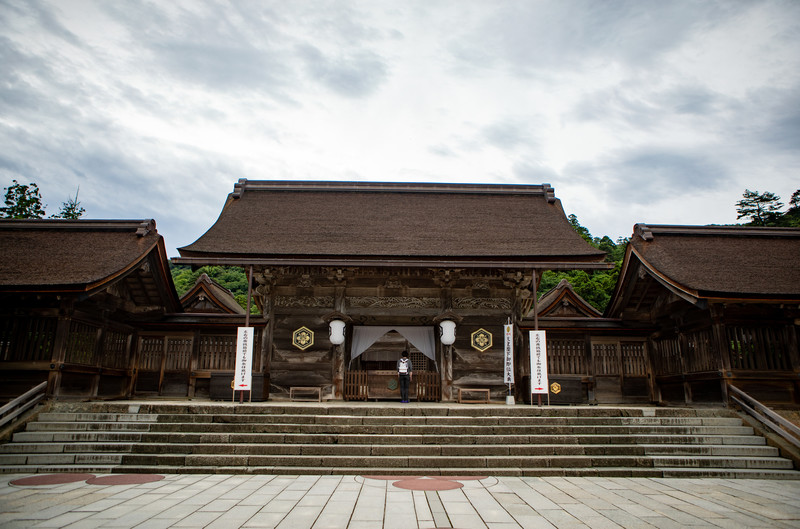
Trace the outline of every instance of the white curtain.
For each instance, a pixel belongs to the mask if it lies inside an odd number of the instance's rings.
[[[393,330],[399,333],[405,338],[427,357],[435,362],[435,343],[434,328],[431,326],[354,326],[351,348],[351,361],[359,356],[380,338],[385,334]]]

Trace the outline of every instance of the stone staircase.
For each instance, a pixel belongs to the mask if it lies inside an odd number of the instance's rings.
[[[96,473],[159,473],[453,475],[700,477],[800,479],[800,473],[729,409],[643,407],[546,407],[490,405],[360,403],[313,403],[277,402],[244,404],[145,401],[105,403],[56,403],[0,448],[0,472],[27,473],[75,472]]]

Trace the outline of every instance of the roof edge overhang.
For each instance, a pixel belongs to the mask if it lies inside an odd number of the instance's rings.
[[[615,265],[601,261],[560,261],[536,260],[464,259],[432,259],[384,258],[357,258],[335,257],[316,258],[290,257],[283,258],[211,257],[174,257],[171,262],[177,265],[204,266],[208,265],[229,266],[290,266],[389,267],[427,268],[432,267],[455,268],[504,268],[517,269],[521,268],[549,270],[611,270]]]
[[[660,272],[644,258],[640,252],[631,244],[631,249],[632,253],[646,270],[654,279],[665,287],[670,290],[683,299],[691,303],[697,305],[704,297],[696,290],[685,286],[673,280],[664,274]]]
[[[793,294],[786,294],[754,293],[750,294],[700,290],[692,289],[673,280],[659,271],[647,261],[633,245],[629,245],[631,255],[636,257],[641,266],[660,284],[684,300],[701,308],[705,308],[711,304],[737,303],[788,304],[800,303],[800,296]],[[612,300],[614,307],[608,306],[613,309],[605,315],[612,314],[620,309],[615,302],[618,294],[615,290]],[[618,279],[617,287],[623,284],[623,273]]]

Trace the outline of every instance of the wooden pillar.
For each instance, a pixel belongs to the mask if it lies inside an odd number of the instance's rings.
[[[51,396],[58,397],[60,393],[62,377],[61,367],[65,360],[67,342],[70,330],[74,308],[72,300],[62,300],[58,313],[58,320],[56,328],[50,367],[50,371],[48,375],[48,383],[47,394]]]
[[[191,398],[195,397],[196,391],[196,380],[197,382],[196,372],[198,368],[199,362],[201,339],[199,329],[195,330],[192,343],[191,356],[188,368],[188,386],[187,395]]]
[[[128,338],[127,353],[128,358],[127,369],[129,376],[128,386],[125,395],[127,397],[132,397],[135,392],[136,383],[138,376],[138,363],[140,351],[139,346],[140,343],[138,331],[134,331]]]
[[[439,366],[442,401],[453,401],[453,351],[454,345],[443,345],[439,340],[439,346],[441,352]],[[452,289],[450,285],[451,279],[449,271],[442,271],[436,279],[440,287],[440,310],[444,312],[452,310]]]
[[[654,352],[654,343],[649,337],[643,344],[645,351],[645,359],[647,367],[647,372],[650,400],[655,403],[660,402],[661,398],[660,393],[660,389],[656,381],[656,374],[653,350]]]
[[[260,284],[256,288],[256,292],[261,298],[262,304],[263,316],[266,321],[261,337],[261,371],[263,376],[264,392],[264,397],[267,398],[270,392],[270,362],[272,355],[274,326],[275,326],[275,287],[277,280],[273,270],[267,269],[256,275],[256,281]]]
[[[584,351],[589,383],[587,399],[589,403],[596,403],[596,395],[595,391],[596,387],[594,358],[592,340],[591,334],[587,333],[584,337]]]
[[[793,391],[795,404],[800,404],[800,347],[798,343],[798,334],[800,319],[796,319],[793,324],[791,321],[786,327],[786,343],[788,350],[791,368],[795,374]]]
[[[346,338],[345,343],[333,346],[332,378],[333,392],[334,399],[343,399],[344,395],[345,359],[345,347],[348,342]],[[334,311],[345,314],[345,302],[346,284],[343,276],[340,276],[337,281],[334,293]]]
[[[724,321],[724,306],[720,304],[711,304],[709,308],[712,324],[712,350],[715,357],[715,363],[720,373],[720,386],[723,403],[727,405],[729,400],[728,395],[728,384],[731,380],[732,376],[732,370],[730,354],[730,348],[728,345],[727,334]]]
[[[678,341],[677,339],[681,368],[681,372],[683,380],[683,384],[685,399],[685,403],[690,404],[693,402],[693,398],[691,386],[687,379],[686,356],[689,349],[688,344],[688,340],[680,326],[680,323],[676,323],[676,331],[678,334]]]
[[[108,325],[108,321],[104,312],[104,315],[96,332],[96,337],[93,362],[97,372],[93,375],[91,388],[89,393],[91,397],[97,397],[98,395],[100,381],[102,370],[102,360],[104,345],[106,330]]]
[[[442,401],[452,401],[453,372],[452,351],[453,345],[440,345],[442,351],[441,355],[440,370],[442,394]]]

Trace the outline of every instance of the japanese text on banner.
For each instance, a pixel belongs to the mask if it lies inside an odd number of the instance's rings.
[[[234,390],[240,391],[251,390],[252,360],[253,339],[254,331],[254,327],[239,327],[237,334],[237,343],[236,366],[234,382]]]
[[[548,385],[547,358],[545,331],[529,331],[531,374],[531,394],[546,394],[549,392]]]
[[[513,325],[507,324],[504,327],[505,346],[504,349],[504,384],[510,384],[514,383],[513,354]]]

